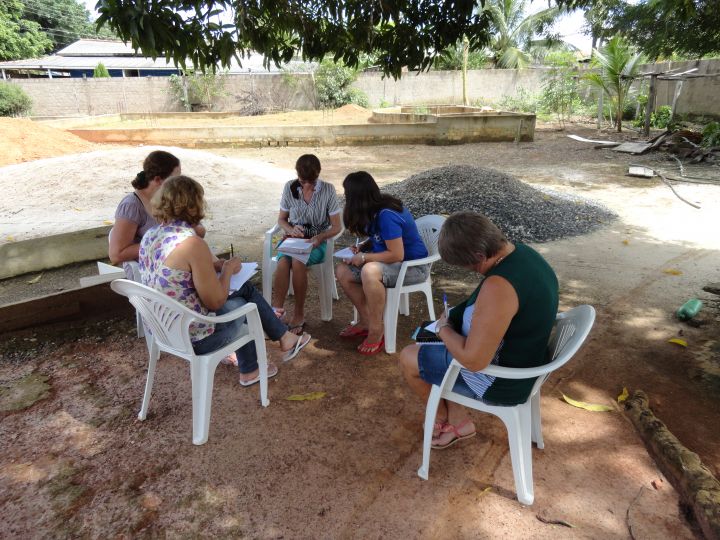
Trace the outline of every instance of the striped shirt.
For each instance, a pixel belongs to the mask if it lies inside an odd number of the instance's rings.
[[[298,186],[295,198],[291,192],[291,186],[296,180],[289,181],[284,187],[280,203],[280,210],[289,213],[288,221],[292,225],[302,225],[305,229],[306,237],[312,237],[331,227],[330,216],[339,214],[341,210],[335,188],[332,184],[318,179],[316,183],[312,197],[309,203],[305,202],[302,192],[302,187]]]
[[[460,373],[463,379],[468,386],[478,398],[482,398],[488,389],[495,381],[496,377],[480,372],[474,372],[462,367]],[[462,333],[465,337],[469,335],[472,317],[475,308],[474,304],[465,309],[463,316]],[[489,364],[496,365],[499,363],[500,352],[504,343],[504,339],[498,347],[495,354]]]

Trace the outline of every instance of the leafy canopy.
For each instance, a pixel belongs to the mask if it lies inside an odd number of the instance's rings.
[[[0,61],[7,61],[40,56],[52,47],[52,43],[48,36],[42,32],[38,23],[23,19],[23,4],[18,0],[0,0]]]
[[[361,0],[257,0],[251,1],[229,0],[141,0],[134,2],[115,0],[100,0],[97,5],[99,13],[98,26],[108,25],[122,38],[152,57],[163,55],[184,67],[187,58],[198,69],[227,67],[234,56],[240,60],[251,50],[264,54],[267,63],[282,64],[300,53],[304,60],[321,60],[328,55],[350,67],[357,67],[363,55],[375,54],[378,66],[387,74],[398,77],[405,66],[411,69],[427,69],[438,53],[453,47],[467,35],[470,51],[483,49],[490,42],[490,16],[476,0],[384,0],[380,2]]]

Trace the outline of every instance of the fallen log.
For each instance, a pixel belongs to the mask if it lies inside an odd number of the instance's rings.
[[[647,395],[641,390],[636,390],[632,398],[625,402],[626,413],[640,434],[649,452],[663,473],[675,487],[684,503],[690,507],[705,537],[711,540],[720,540],[720,482],[702,462],[697,454],[689,450],[670,432],[665,424],[657,418],[649,407]]]

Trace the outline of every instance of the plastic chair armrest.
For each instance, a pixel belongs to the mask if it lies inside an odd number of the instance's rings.
[[[433,255],[419,259],[412,260],[408,261],[404,261],[404,265],[407,267],[411,267],[423,265],[433,263],[440,259],[440,254],[435,254],[437,255]]]
[[[210,316],[197,313],[193,317],[194,320],[199,322],[214,323],[220,323],[229,322],[237,319],[242,316],[245,316],[249,313],[257,309],[257,305],[254,303],[248,303],[228,313],[221,315]]]
[[[484,373],[484,374],[507,379],[526,379],[545,375],[555,369],[554,365],[552,363],[541,366],[528,368],[512,368],[493,365],[488,366],[480,372]]]
[[[452,390],[455,384],[460,373],[460,369],[462,366],[460,363],[453,359],[440,385],[441,390]]]

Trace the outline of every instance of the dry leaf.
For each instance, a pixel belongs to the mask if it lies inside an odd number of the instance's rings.
[[[80,212],[84,211],[81,209],[76,207],[72,209],[75,211]]]
[[[309,393],[292,395],[287,397],[286,400],[296,401],[315,400],[320,399],[326,396],[326,392],[317,391],[319,392],[311,392]]]
[[[35,284],[39,282],[43,275],[43,273],[40,274],[34,278],[26,282],[29,284]]]
[[[614,409],[606,405],[589,403],[578,401],[568,397],[564,394],[562,394],[564,400],[569,404],[575,407],[583,409],[594,412],[604,412],[613,411]]]
[[[629,398],[629,393],[626,387],[623,387],[622,393],[617,397],[617,401],[618,403],[622,403],[627,400],[628,396]]]
[[[114,223],[113,221],[109,220],[105,220],[102,222],[106,225],[113,225]]]
[[[673,269],[671,268],[669,269],[664,269],[663,272],[670,275],[676,275],[674,276],[681,275],[682,275],[683,272],[677,269]]]
[[[622,242],[625,246],[629,245],[630,241],[628,239],[624,239]]]
[[[9,236],[9,234],[6,238],[7,242],[14,242],[15,240],[13,236]]]
[[[683,347],[687,347],[689,345],[688,344],[685,340],[677,338],[673,338],[673,339],[668,340],[668,343],[676,344]]]

